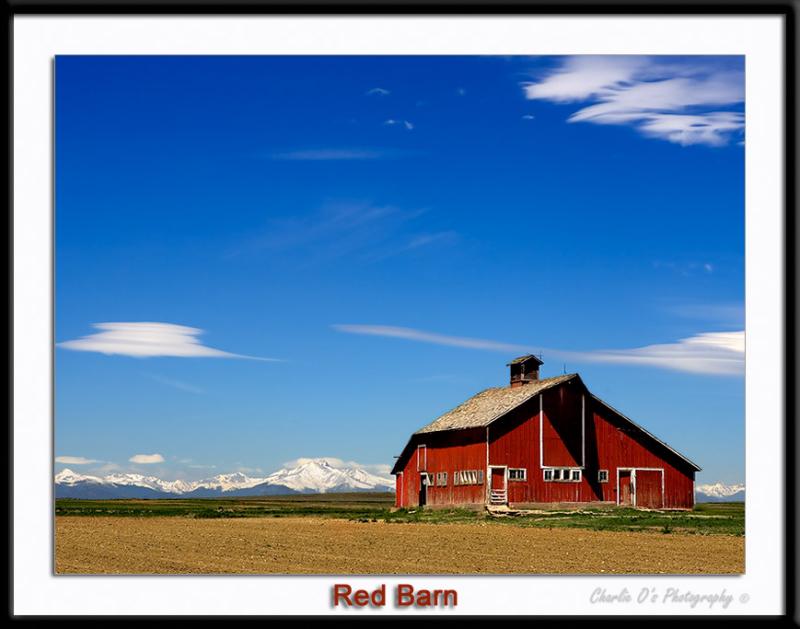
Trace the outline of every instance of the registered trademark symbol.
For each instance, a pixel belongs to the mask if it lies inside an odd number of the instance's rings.
[[[746,603],[748,602],[750,598],[749,594],[745,593],[744,593],[740,595],[739,599],[741,603]]]

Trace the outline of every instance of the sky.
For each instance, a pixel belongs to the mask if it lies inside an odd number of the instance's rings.
[[[134,472],[187,481],[235,471],[264,475],[297,458],[326,456],[387,472],[411,433],[486,387],[508,384],[507,361],[521,353],[542,353],[542,377],[578,372],[591,391],[702,466],[696,482],[744,483],[744,66],[743,57],[136,57],[58,56],[56,60],[56,283],[56,472],[66,467],[84,473]]]

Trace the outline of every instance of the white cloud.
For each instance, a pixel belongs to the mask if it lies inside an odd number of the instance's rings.
[[[388,96],[391,92],[388,90],[380,87],[376,87],[367,91],[366,94],[367,95]]]
[[[58,456],[55,458],[55,462],[58,463],[74,465],[84,465],[88,464],[99,463],[99,460],[84,458],[86,457],[64,456]]]
[[[271,160],[284,161],[336,161],[359,160],[372,160],[381,158],[387,156],[386,152],[370,149],[348,148],[336,148],[334,149],[310,149],[282,152],[274,153],[269,156]]]
[[[744,369],[744,331],[703,333],[671,343],[650,345],[638,348],[618,350],[577,351],[548,348],[535,348],[529,345],[503,343],[490,340],[452,336],[401,327],[374,325],[338,324],[331,326],[338,331],[353,334],[388,337],[462,348],[519,353],[543,352],[547,356],[579,362],[630,364],[668,369],[691,373],[715,375],[741,375]]]
[[[122,355],[134,357],[210,357],[237,358],[267,361],[274,361],[278,359],[240,355],[204,346],[196,337],[203,333],[202,329],[161,322],[106,322],[91,325],[101,331],[78,339],[59,343],[58,346],[68,350],[95,352],[110,355]]]
[[[384,123],[385,125],[390,126],[394,126],[396,125],[401,126],[410,131],[414,129],[414,124],[407,120],[388,119]]]
[[[734,332],[716,332],[704,333],[682,339],[674,343],[657,344],[626,350],[603,350],[579,353],[567,352],[563,354],[575,360],[594,362],[628,364],[657,367],[691,373],[721,375],[743,375],[745,362],[745,331]]]
[[[535,116],[530,114],[526,114],[521,116],[521,118],[524,120],[531,120],[535,119]]]
[[[738,105],[744,101],[744,76],[742,72],[714,62],[666,61],[651,57],[607,56],[576,56],[565,58],[560,66],[541,80],[522,84],[527,99],[547,100],[558,103],[591,102],[568,117],[570,122],[590,122],[601,124],[631,125],[644,135],[683,145],[700,144],[721,146],[744,130],[744,114],[739,111],[725,111],[718,108]]]
[[[164,457],[160,454],[156,453],[154,454],[137,454],[132,456],[129,460],[130,462],[138,464],[151,464],[160,463],[164,462]]]

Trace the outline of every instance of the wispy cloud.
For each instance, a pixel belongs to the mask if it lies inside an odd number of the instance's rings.
[[[654,268],[659,269],[663,269],[674,272],[682,276],[687,277],[691,276],[699,272],[703,274],[709,275],[714,273],[716,269],[713,263],[709,262],[690,261],[656,260],[652,263]]]
[[[164,458],[161,454],[155,453],[153,454],[137,454],[132,456],[129,461],[136,464],[149,464],[164,463]]]
[[[390,126],[400,126],[404,128],[409,131],[413,130],[415,128],[413,123],[407,120],[388,119],[384,123],[385,125]]]
[[[366,95],[375,96],[386,96],[390,94],[390,90],[385,89],[380,87],[376,87],[370,89],[366,91]]]
[[[345,333],[395,338],[440,345],[490,351],[524,353],[541,351],[553,357],[579,362],[591,362],[629,364],[654,367],[699,374],[720,375],[741,375],[744,369],[744,331],[703,333],[671,343],[657,344],[629,349],[621,349],[578,351],[547,348],[537,348],[530,345],[508,343],[469,337],[453,336],[402,327],[380,325],[334,324],[333,329]]]
[[[196,394],[205,394],[204,390],[200,388],[184,382],[155,374],[147,374],[149,378],[161,384],[186,392]]]
[[[198,357],[235,358],[265,361],[275,361],[279,359],[249,356],[227,352],[203,345],[197,338],[204,331],[200,329],[168,323],[158,322],[107,322],[92,324],[99,332],[74,340],[58,343],[59,347],[70,350],[101,353],[108,355],[121,355],[141,358],[148,357]]]
[[[523,345],[511,344],[476,338],[452,336],[403,327],[379,325],[343,324],[333,324],[333,329],[345,333],[396,338],[433,344],[483,350],[498,351],[528,351],[528,347]]]
[[[418,249],[431,247],[433,248],[450,246],[458,240],[458,236],[456,232],[452,231],[443,231],[445,232],[427,233],[423,233],[412,236],[405,242],[396,245],[384,247],[374,253],[369,259],[371,261],[383,260],[395,256],[414,251]]]
[[[395,152],[361,148],[316,148],[273,153],[269,155],[269,158],[276,161],[347,161],[374,160],[392,156],[396,154]]]
[[[450,245],[456,241],[456,233],[448,230],[433,232],[423,231],[417,220],[426,213],[426,209],[404,209],[389,205],[381,205],[361,201],[344,203],[330,203],[304,216],[297,215],[281,220],[271,220],[263,234],[240,247],[240,251],[302,252],[301,264],[308,265],[349,257],[369,263],[428,247]]]
[[[102,461],[87,458],[83,457],[69,456],[58,456],[55,458],[55,462],[58,463],[74,465],[84,465],[96,463],[100,463]]]
[[[719,304],[697,303],[675,305],[667,309],[671,313],[684,318],[707,321],[721,326],[738,328],[743,326],[745,318],[745,312],[744,305],[740,303],[727,303]]]
[[[682,145],[702,144],[712,146],[725,145],[744,130],[744,113],[737,108],[744,100],[744,73],[726,61],[630,56],[572,56],[562,60],[561,65],[539,80],[521,84],[526,98],[562,103],[589,103],[569,116],[569,121],[632,126],[645,136],[665,140]]]
[[[531,114],[524,114],[526,115],[522,115],[521,118],[523,120],[529,121],[535,119],[535,116]]]

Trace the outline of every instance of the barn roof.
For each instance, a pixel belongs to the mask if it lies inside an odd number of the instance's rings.
[[[543,363],[541,359],[532,354],[526,354],[528,355],[521,356],[514,359],[505,365],[508,366],[514,365],[526,362],[532,360],[534,360],[537,364],[542,365]]]
[[[503,416],[518,406],[545,390],[563,383],[575,378],[578,374],[568,374],[534,381],[520,387],[497,387],[484,390],[417,431],[415,434],[420,434],[451,430],[484,427]]]
[[[504,416],[517,407],[544,391],[560,385],[579,377],[578,373],[573,373],[534,381],[520,387],[495,387],[484,390],[453,409],[447,412],[414,433],[414,435],[454,430],[485,427]],[[601,404],[641,433],[667,449],[698,471],[702,469],[698,465],[619,411],[598,397],[587,391],[593,400]],[[392,473],[397,473],[403,455],[401,454],[394,466]],[[403,450],[404,454],[412,442],[412,437]]]

